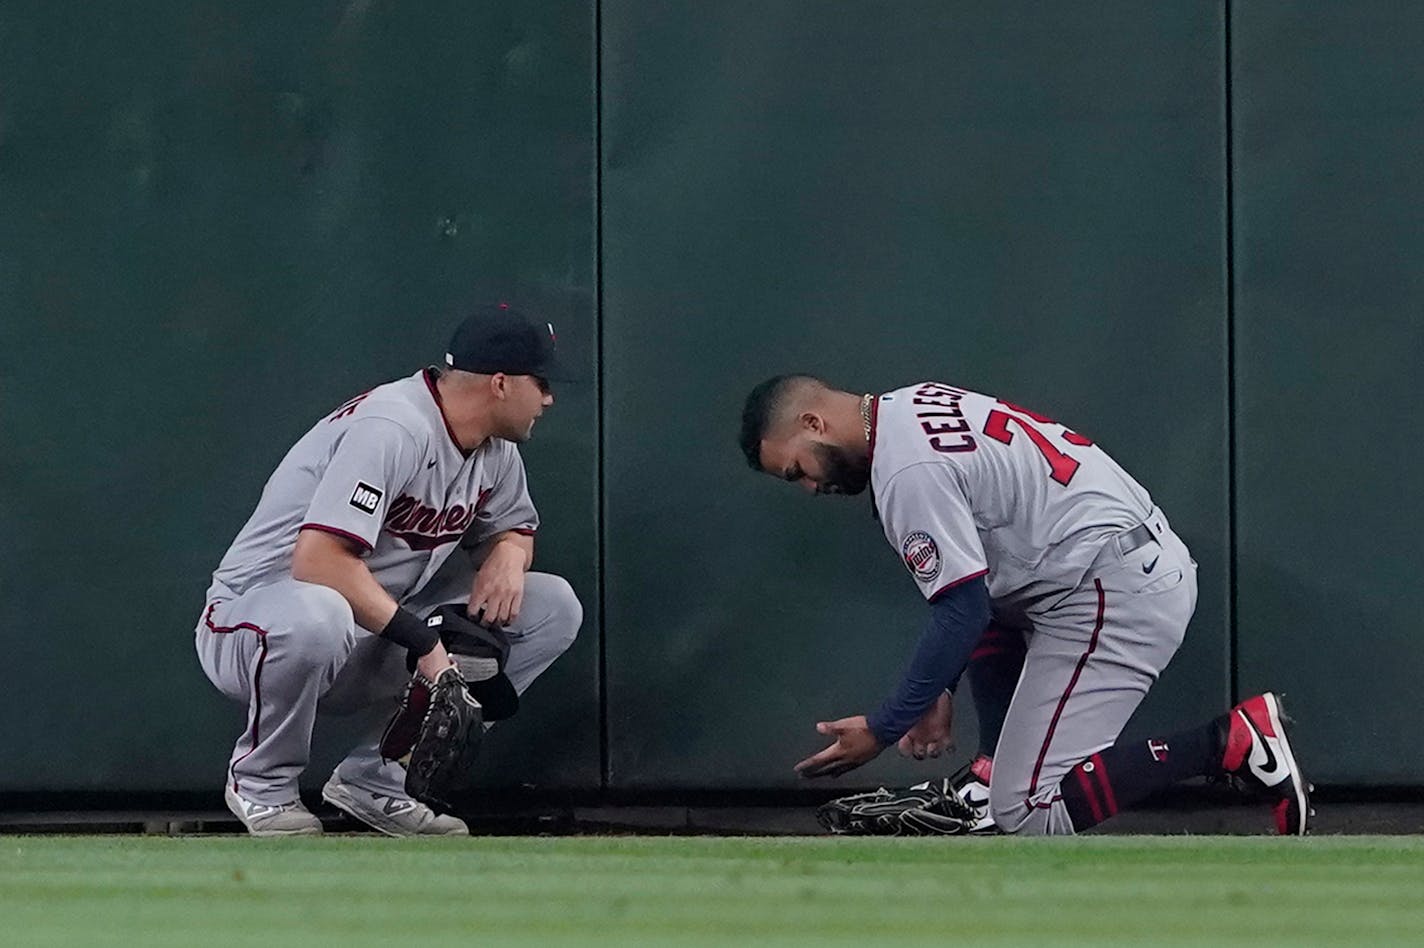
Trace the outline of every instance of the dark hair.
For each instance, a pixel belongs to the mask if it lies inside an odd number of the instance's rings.
[[[758,472],[763,470],[760,457],[761,445],[767,430],[781,410],[792,389],[800,383],[826,384],[817,377],[803,374],[784,374],[767,379],[753,388],[748,395],[744,405],[739,442],[750,467]]]

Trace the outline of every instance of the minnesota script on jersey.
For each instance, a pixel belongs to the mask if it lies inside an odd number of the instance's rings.
[[[1141,524],[1154,510],[1150,494],[1089,439],[1041,415],[991,396],[936,382],[923,382],[881,395],[875,402],[871,448],[871,487],[885,533],[927,598],[968,579],[986,575],[991,598],[1007,601],[1026,600],[1077,586],[1108,538]]]
[[[410,377],[388,383],[348,401],[309,430],[287,453],[267,482],[256,508],[217,567],[207,599],[229,598],[290,576],[293,550],[301,528],[318,529],[346,538],[361,548],[374,578],[400,603],[423,587],[464,537],[471,546],[505,530],[533,534],[539,519],[529,496],[523,463],[515,444],[493,437],[471,452],[461,450],[442,413],[433,370],[423,370]]]

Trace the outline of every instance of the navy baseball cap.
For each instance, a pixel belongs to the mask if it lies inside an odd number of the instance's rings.
[[[537,321],[506,303],[480,305],[470,312],[455,330],[444,360],[450,368],[480,374],[530,375],[557,381],[570,381],[570,376],[556,356],[556,337],[552,323]]]

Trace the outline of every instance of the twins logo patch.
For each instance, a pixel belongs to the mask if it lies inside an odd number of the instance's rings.
[[[358,481],[349,502],[351,506],[369,515],[374,514],[378,508],[383,495],[382,491],[363,482]]]
[[[902,555],[906,565],[918,581],[925,582],[931,581],[939,575],[941,567],[941,557],[935,540],[927,533],[920,531],[914,531],[907,536],[902,545]]]

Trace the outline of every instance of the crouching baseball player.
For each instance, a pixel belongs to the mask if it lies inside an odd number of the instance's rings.
[[[1023,407],[947,384],[925,382],[876,396],[835,390],[813,376],[791,375],[769,379],[752,390],[744,407],[740,442],[750,466],[818,494],[857,494],[871,487],[875,515],[930,606],[929,618],[898,689],[870,714],[820,722],[816,729],[834,742],[796,767],[804,777],[837,776],[865,763],[893,744],[917,756],[939,753],[951,740],[949,695],[968,665],[977,708],[995,740],[957,781],[918,796],[868,795],[847,807],[907,831],[967,832],[989,824],[963,800],[966,789],[987,790],[987,816],[1003,833],[1069,834],[1089,828],[1173,782],[1199,775],[1229,775],[1271,800],[1278,833],[1304,834],[1311,814],[1307,784],[1288,740],[1279,698],[1270,692],[1248,699],[1220,718],[1161,739],[1119,743],[1119,733],[1182,642],[1197,599],[1195,563],[1147,492],[1089,439]],[[822,815],[832,828],[851,829],[847,812]],[[897,815],[907,809],[918,812],[911,828]]]
[[[315,424],[286,454],[214,574],[196,630],[196,650],[206,675],[221,692],[247,706],[247,723],[230,756],[225,789],[226,804],[254,836],[319,834],[322,824],[298,799],[298,780],[307,765],[317,712],[363,713],[368,721],[365,736],[322,787],[325,801],[390,836],[468,833],[464,822],[434,810],[465,774],[488,721],[513,714],[520,694],[573,643],[582,620],[581,606],[567,581],[530,571],[538,522],[518,448],[554,399],[548,380],[557,376],[552,329],[502,305],[477,308],[455,330],[443,368],[430,367],[355,397]]]

